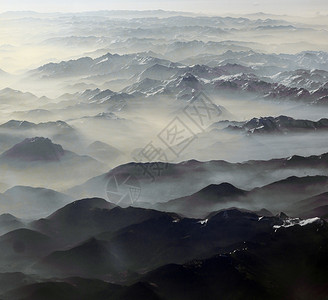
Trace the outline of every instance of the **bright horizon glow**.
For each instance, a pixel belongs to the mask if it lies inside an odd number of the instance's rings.
[[[147,0],[140,1],[130,0],[113,0],[109,1],[103,0],[95,0],[91,3],[86,0],[74,0],[68,1],[60,0],[54,1],[28,0],[16,0],[6,1],[6,3],[0,2],[0,12],[13,11],[22,11],[51,12],[76,12],[106,10],[155,10],[160,9],[165,10],[212,14],[243,14],[261,12],[276,14],[301,15],[308,16],[306,15],[324,14],[328,13],[328,4],[326,0],[276,0],[272,1],[266,0],[207,0],[203,1],[171,0],[164,1],[158,0],[147,1]]]

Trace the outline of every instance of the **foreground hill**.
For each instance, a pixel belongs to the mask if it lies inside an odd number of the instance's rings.
[[[327,269],[326,271],[328,230],[326,222],[319,220],[309,220],[300,225],[276,226],[275,230],[260,235],[241,245],[233,251],[203,259],[194,259],[184,264],[168,264],[157,269],[142,275],[137,279],[130,281],[128,285],[116,285],[93,279],[83,279],[75,277],[52,280],[43,280],[37,283],[33,282],[31,278],[27,284],[17,283],[16,287],[3,293],[2,298],[10,300],[17,299],[83,299],[112,299],[116,300],[137,299],[180,299],[244,299],[296,299],[300,298],[309,299],[313,296],[317,299],[322,300],[327,298],[328,292],[326,286]],[[94,240],[90,240],[90,244],[99,244]],[[86,250],[76,250],[81,254]],[[100,258],[94,257],[91,262]],[[287,246],[289,252],[285,251]]]

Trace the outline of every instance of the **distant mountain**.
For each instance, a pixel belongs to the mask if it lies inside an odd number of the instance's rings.
[[[319,194],[309,198],[299,201],[292,205],[291,206],[288,211],[293,215],[302,217],[307,218],[320,217],[326,219],[328,218],[328,193],[324,191],[324,193]]]
[[[113,79],[110,74],[119,72],[121,79],[126,79],[128,86],[122,91],[131,95],[142,93],[149,96],[175,94],[178,99],[189,97],[193,92],[203,90],[222,93],[241,92],[267,99],[281,99],[314,103],[325,104],[324,97],[327,97],[328,93],[325,87],[325,70],[325,63],[328,67],[328,54],[313,52],[300,53],[296,55],[274,54],[266,54],[250,51],[238,52],[228,51],[223,54],[210,58],[216,61],[220,61],[219,65],[201,60],[192,66],[188,67],[184,65],[173,63],[169,61],[139,54],[119,55],[107,54],[96,59],[86,57],[57,64],[48,64],[30,72],[36,76],[40,77],[82,76],[87,74],[91,76],[100,76],[105,82],[105,77],[109,80]],[[318,67],[316,71],[294,71],[298,67],[306,66],[309,59]],[[105,90],[106,98],[103,94],[102,99],[108,100],[113,96],[113,92],[109,90],[109,95]],[[275,74],[269,74],[270,68],[276,68]],[[285,75],[292,70],[296,75]],[[313,85],[310,81],[322,83]],[[293,80],[303,83],[293,84]],[[286,77],[290,76],[294,79],[287,79]],[[300,76],[308,83],[303,82]],[[301,72],[301,76],[296,73]]]
[[[297,214],[302,218],[311,218],[320,217],[323,219],[327,220],[328,218],[328,205],[322,205],[324,206],[319,206],[310,210],[302,211],[304,212]]]
[[[33,128],[36,124],[26,121],[21,121],[11,120],[5,123],[0,125],[0,128],[7,129],[29,129]]]
[[[271,210],[279,211],[285,210],[300,199],[302,197],[310,197],[328,190],[328,176],[313,176],[299,177],[293,176],[270,184],[262,187],[253,189],[247,196],[247,198],[255,203],[260,203]]]
[[[328,130],[328,119],[321,119],[318,121],[303,120],[295,119],[285,116],[280,116],[278,117],[268,117],[254,118],[240,126],[241,125],[229,125],[226,129],[236,130],[240,130],[248,134],[280,134],[295,133],[316,132],[320,130]]]
[[[6,170],[8,178],[15,175],[15,184],[20,185],[33,186],[37,181],[39,186],[45,186],[57,189],[59,185],[61,188],[73,181],[90,178],[89,174],[99,174],[100,170],[107,170],[107,166],[90,157],[78,155],[70,151],[64,150],[62,146],[54,143],[49,138],[38,137],[33,138],[28,138],[14,146],[0,155],[0,169]]]
[[[50,139],[39,137],[35,137],[37,138],[26,139],[5,152],[0,156],[0,161],[6,160],[27,161],[33,162],[34,161],[50,161],[48,162],[56,161],[60,161],[64,156],[66,154],[64,150],[60,145],[55,144],[54,145]]]
[[[264,186],[260,188],[256,188],[249,191],[239,189],[228,183],[223,183],[219,185],[211,185],[206,187],[198,192],[188,196],[176,199],[163,203],[158,203],[154,205],[155,209],[179,213],[188,217],[205,218],[209,213],[214,212],[220,209],[225,209],[231,207],[235,207],[252,209],[264,207],[277,212],[287,209],[301,197],[314,195],[319,191],[324,191],[328,189],[328,177],[324,176],[317,176],[297,177],[293,176]]]
[[[271,77],[273,81],[283,84],[287,86],[301,88],[305,88],[311,91],[319,88],[326,84],[328,80],[328,72],[323,70],[314,69],[308,70],[304,69],[300,69],[295,71],[279,72],[279,73]]]
[[[160,64],[156,64],[152,66],[143,71],[137,78],[137,81],[141,81],[148,78],[150,79],[157,80],[167,80],[179,72],[179,69],[161,65]]]
[[[315,69],[328,71],[328,53],[319,51],[306,51],[295,54],[270,54],[257,52],[252,50],[242,51],[233,51],[229,50],[221,54],[214,53],[211,55],[206,54],[194,55],[191,57],[180,61],[185,64],[194,64],[196,63],[205,64],[212,67],[229,63],[242,65],[255,68],[261,72],[261,70],[266,70],[266,75],[270,74],[270,68],[266,68],[271,66],[271,72],[274,71],[272,75],[285,71],[293,71],[299,69],[305,69],[310,70]]]
[[[302,52],[297,54],[292,57],[292,60],[298,65],[303,68],[312,70],[313,69],[325,70],[328,71],[328,54],[327,52],[319,51],[304,51]]]
[[[314,207],[319,206],[328,205],[328,192],[327,192],[320,194],[310,198],[302,200],[297,203],[298,208],[302,210],[314,208]]]
[[[218,185],[213,184],[206,187],[198,192],[188,196],[177,199],[164,203],[160,203],[155,206],[157,209],[166,211],[177,212],[190,217],[197,217],[204,216],[211,211],[215,210],[215,207],[219,207],[223,205],[227,205],[232,206],[240,201],[240,199],[246,196],[247,192],[243,190],[239,189],[228,183],[223,183]]]
[[[247,161],[243,163],[231,163],[224,161],[215,161],[201,162],[192,160],[175,164],[171,163],[167,164],[163,163],[131,163],[122,165],[104,174],[91,179],[86,182],[67,191],[71,195],[86,195],[90,196],[95,195],[103,198],[107,197],[104,187],[112,177],[121,174],[131,174],[137,178],[141,186],[142,192],[138,201],[152,203],[164,202],[196,193],[205,187],[214,183],[219,184],[227,180],[227,174],[229,174],[229,183],[238,187],[251,189],[255,187],[264,186],[276,181],[283,180],[294,175],[301,177],[305,175],[326,174],[326,169],[328,165],[328,154],[323,154],[306,157],[296,155],[285,158],[263,161],[259,160]],[[144,171],[155,167],[161,171],[160,174]],[[153,176],[157,179],[150,184],[152,177]],[[178,178],[179,184],[175,184]],[[166,190],[170,185],[170,191]]]
[[[127,105],[126,101],[134,98],[134,95],[129,94],[122,92],[117,93],[107,89],[105,90],[101,90],[98,88],[96,89],[87,89],[82,92],[78,92],[73,94],[65,94],[59,97],[58,100],[65,101],[73,101],[77,103],[74,103],[75,107],[81,107],[85,113],[86,106],[94,109],[97,104],[98,107],[102,106],[104,110],[111,112],[121,111]]]
[[[70,202],[73,201],[73,198],[67,195],[57,192],[53,190],[42,188],[36,188],[24,186],[16,186],[11,188],[1,195],[0,200],[0,205],[3,210],[9,212],[26,219],[34,219],[47,216],[48,215]]]
[[[116,148],[105,143],[99,141],[95,141],[88,146],[86,150],[88,155],[95,158],[100,161],[104,161],[107,163],[112,163],[110,162],[115,161],[124,154],[121,151]]]
[[[34,121],[35,119],[39,120],[43,120],[46,122],[54,117],[54,113],[46,109],[41,109],[37,108],[39,109],[29,109],[17,111],[14,111],[12,114],[13,117],[18,119],[29,120]]]
[[[130,86],[126,87],[123,91],[129,93],[142,93],[148,95],[176,95],[175,97],[179,99],[183,99],[193,94],[197,94],[197,92],[210,88],[215,84],[211,81],[214,81],[221,77],[245,73],[252,73],[252,69],[240,65],[232,64],[229,64],[213,68],[202,65],[196,65],[189,67],[185,66],[175,67],[166,67],[166,72],[171,74],[165,78],[158,78],[163,75],[161,68],[165,67],[163,66],[156,65],[152,67],[150,71],[147,73],[148,69],[135,78],[136,82]]]
[[[253,73],[256,71],[251,68],[236,64],[228,64],[211,68],[211,67],[205,65],[198,64],[189,66],[169,67],[160,65],[155,65],[143,71],[140,75],[136,76],[136,81],[141,81],[148,78],[149,79],[161,81],[169,80],[169,79],[189,73],[199,78],[202,78],[208,80],[212,80],[219,77],[223,75],[233,75],[243,73]]]
[[[118,116],[111,112],[102,112],[104,113],[100,113],[94,116],[88,117],[84,117],[87,118],[99,119],[108,120],[122,120],[122,119],[118,117]]]
[[[57,162],[68,159],[78,159],[88,161],[92,161],[92,159],[85,156],[79,156],[69,151],[63,149],[61,145],[56,144],[52,143],[51,139],[40,137],[33,138],[28,138],[14,146],[0,155],[0,162],[7,162],[11,161],[16,162],[22,161],[23,162],[38,162],[36,161],[45,162]]]
[[[69,146],[70,142],[73,138],[78,144],[80,141],[80,136],[77,130],[63,121],[59,121],[38,123],[38,124],[26,121],[11,120],[0,125],[0,134],[5,135],[10,135],[14,140],[20,139],[29,138],[37,136],[47,137],[57,143],[62,143]]]
[[[174,64],[167,60],[156,58],[150,56],[139,54],[132,54],[120,55],[107,53],[107,54],[95,59],[88,57],[83,57],[76,60],[64,61],[57,63],[49,63],[29,72],[28,75],[40,78],[56,78],[65,77],[103,75],[116,72],[120,73],[121,78],[127,78],[134,75],[138,72],[141,72],[151,66],[156,64],[167,65]]]
[[[0,96],[2,100],[2,104],[5,103],[13,105],[15,105],[23,103],[25,104],[34,102],[38,100],[38,97],[31,93],[27,92],[23,92],[9,88],[5,88],[5,89],[0,90]]]
[[[229,95],[237,93],[263,99],[280,100],[301,101],[305,103],[311,103],[326,104],[322,99],[328,95],[328,91],[323,84],[316,89],[308,89],[303,86],[302,87],[285,85],[280,82],[274,82],[271,78],[258,75],[256,69],[244,66],[234,63],[229,62],[222,66],[212,67],[201,65],[197,65],[190,67],[184,67],[176,68],[176,74],[172,75],[169,79],[160,80],[152,75],[153,79],[142,77],[136,77],[140,80],[122,90],[125,92],[132,94],[142,93],[147,96],[166,95],[174,95],[178,99],[190,99],[190,95],[201,91],[205,91],[209,93]]]
[[[7,213],[5,214],[0,215],[0,235],[2,235],[9,232],[17,229],[22,228],[26,226],[23,222],[23,221],[10,214]]]
[[[206,42],[194,40],[192,41],[176,41],[168,45],[165,54],[167,57],[171,57],[177,60],[183,60],[187,57],[195,56],[203,53],[214,54],[218,53],[222,53],[226,51],[246,51],[251,49],[246,46],[236,43],[227,41],[221,42],[214,42],[212,41]],[[217,32],[214,34],[222,34],[222,30],[220,29],[221,32]]]
[[[213,87],[215,91],[220,92],[218,91],[224,92],[247,93],[250,95],[255,95],[259,98],[273,100],[279,100],[302,101],[308,103],[315,103],[319,101],[321,97],[326,96],[326,91],[322,91],[320,95],[318,92],[311,93],[307,89],[303,88],[289,87],[279,83],[271,83],[270,81],[266,81],[265,78],[260,78],[252,74],[236,74],[238,75],[226,76],[222,76],[210,83],[212,87]]]

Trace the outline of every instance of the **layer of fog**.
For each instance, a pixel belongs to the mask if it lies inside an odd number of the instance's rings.
[[[321,26],[312,24],[315,20],[310,18],[295,20],[291,23],[286,16],[274,16],[275,20],[271,22],[268,16],[264,15],[256,17],[262,22],[245,24],[236,17],[235,21],[227,20],[227,24],[221,24],[214,18],[183,19],[165,18],[155,20],[147,17],[136,19],[119,19],[110,15],[106,16],[96,16],[91,13],[79,16],[65,15],[53,15],[49,18],[39,15],[27,17],[16,15],[0,15],[0,68],[8,72],[20,73],[25,70],[35,68],[48,62],[56,62],[73,58],[77,58],[97,50],[99,55],[102,48],[104,53],[109,52],[121,54],[151,51],[164,55],[161,51],[165,46],[178,40],[187,41],[207,41],[220,42],[224,41],[234,44],[238,47],[251,47],[255,50],[266,52],[287,53],[294,53],[307,50],[328,50],[327,46],[324,42],[327,38],[327,20],[321,19]],[[180,60],[178,53],[173,51],[166,58],[173,60]],[[130,40],[136,39],[136,34],[139,41],[129,46]],[[277,26],[272,28],[260,28],[267,24]],[[191,24],[195,27],[187,27]],[[169,30],[170,26],[175,30]],[[228,50],[223,47],[222,51]]]

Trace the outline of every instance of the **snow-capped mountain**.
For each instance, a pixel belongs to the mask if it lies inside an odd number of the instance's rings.
[[[233,125],[229,125],[226,129],[233,130],[240,130],[248,134],[282,134],[295,133],[316,132],[322,130],[328,130],[328,119],[321,119],[318,121],[300,120],[285,116],[281,116],[277,117],[270,117],[254,118],[240,126]]]
[[[278,82],[287,86],[292,87],[302,88],[303,87],[311,91],[315,90],[323,86],[327,83],[328,79],[328,72],[326,71],[314,69],[310,70],[302,69],[298,69],[300,70],[279,73],[271,77],[274,82]]]
[[[140,54],[122,55],[108,53],[108,54],[102,56],[95,59],[88,57],[83,57],[76,60],[64,61],[57,63],[49,63],[29,72],[29,76],[35,76],[39,78],[51,78],[70,77],[85,76],[104,75],[119,72],[120,74],[120,78],[127,78],[138,72],[141,72],[152,65],[159,64],[168,66],[172,64],[170,61],[151,57],[152,56],[144,56]]]

